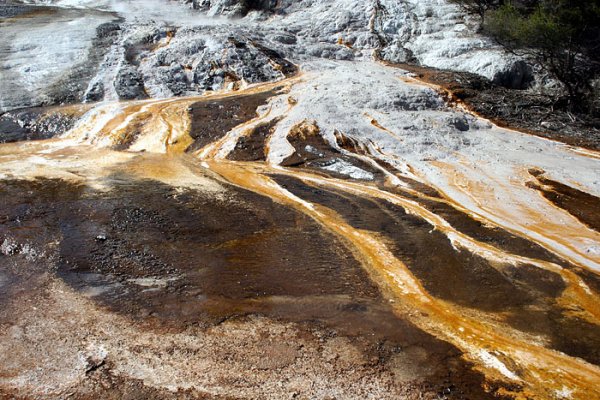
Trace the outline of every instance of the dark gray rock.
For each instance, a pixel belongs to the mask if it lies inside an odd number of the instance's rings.
[[[41,107],[9,111],[0,116],[0,143],[4,143],[28,140],[34,140],[47,139],[61,134],[67,131],[73,127],[78,117],[72,114],[65,114]]]
[[[297,40],[296,36],[290,33],[277,33],[279,34],[271,35],[269,38],[271,41],[287,45],[297,44]]]
[[[152,95],[165,96],[198,93],[207,90],[219,90],[229,83],[237,82],[256,83],[276,80],[296,73],[296,66],[287,60],[278,52],[252,39],[251,32],[237,30],[233,32],[217,28],[209,29],[194,28],[179,30],[169,45],[147,54],[141,54],[139,62],[144,67],[142,71],[145,78],[145,86]]]
[[[0,3],[0,19],[5,18],[11,18],[15,17],[34,11],[35,7],[19,4],[4,4]]]
[[[120,98],[126,100],[147,98],[148,97],[145,91],[143,77],[139,71],[132,66],[124,66],[119,70],[115,84],[115,89],[119,97]]]
[[[510,68],[496,73],[492,80],[495,84],[512,89],[527,89],[534,80],[534,74],[531,66],[524,61],[520,60],[510,64]]]
[[[165,85],[172,91],[174,95],[179,96],[185,95],[188,90],[189,92],[190,81],[188,78],[182,65],[174,63],[170,67],[166,68],[161,68],[160,74],[163,74],[164,78]]]
[[[455,128],[459,131],[464,132],[469,130],[470,126],[466,116],[462,115],[458,116],[454,116],[449,122],[449,125]]]
[[[83,97],[83,102],[89,103],[90,102],[97,102],[103,100],[105,91],[103,82],[97,81],[90,87]]]
[[[206,11],[213,15],[224,15],[232,17],[241,17],[245,16],[252,11],[271,11],[275,9],[278,3],[278,0],[191,0],[186,3],[191,3],[192,7],[195,9]]]
[[[121,28],[119,24],[115,22],[109,22],[99,25],[96,29],[97,35],[97,39],[114,38],[115,33],[120,30],[121,30]]]

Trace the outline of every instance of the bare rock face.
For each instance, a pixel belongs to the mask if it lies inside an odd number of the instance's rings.
[[[518,60],[503,70],[497,72],[494,76],[492,80],[495,84],[513,89],[523,89],[528,87],[534,79],[532,67],[522,60]]]
[[[55,112],[51,109],[37,108],[30,108],[32,109],[10,111],[0,115],[0,143],[16,142],[26,140],[36,140],[45,139],[62,134],[74,126],[79,115],[75,113],[70,114]]]
[[[243,85],[281,79],[294,73],[297,67],[317,59],[352,61],[370,59],[374,54],[384,60],[396,63],[410,62],[432,67],[476,73],[507,87],[521,88],[530,84],[532,72],[526,63],[505,54],[488,40],[476,33],[476,23],[467,17],[453,4],[435,0],[380,0],[374,1],[334,0],[323,2],[308,0],[183,0],[178,3],[158,0],[142,4],[129,0],[120,2],[83,0],[74,3],[85,8],[71,10],[73,0],[53,0],[55,16],[42,15],[0,25],[0,32],[11,40],[0,46],[0,65],[3,69],[0,85],[0,110],[83,101],[90,102],[202,94],[206,90],[234,89]],[[78,38],[66,53],[60,43],[71,40],[70,31],[60,30],[60,36],[46,33],[58,15],[62,24],[69,27]],[[20,65],[21,61],[11,59],[15,46],[22,48],[30,66]],[[41,46],[41,35],[49,42]]]
[[[210,15],[224,15],[234,17],[242,17],[246,15],[251,11],[270,11],[274,9],[278,2],[275,0],[193,0],[190,2],[193,8],[205,11]]]
[[[224,88],[234,89],[240,85],[271,81],[281,79],[295,72],[297,68],[278,52],[261,44],[250,32],[237,29],[233,31],[219,27],[203,28],[185,28],[177,29],[167,28],[151,29],[150,33],[143,34],[138,27],[133,26],[127,31],[126,47],[127,79],[119,79],[118,83],[133,83],[130,91],[117,90],[120,98],[138,98],[141,87],[151,96],[156,97],[178,96],[201,93],[207,90],[218,90]]]
[[[119,70],[115,84],[115,88],[120,98],[125,100],[140,99],[147,97],[144,90],[144,85],[142,75],[134,68],[130,66],[126,66]]]

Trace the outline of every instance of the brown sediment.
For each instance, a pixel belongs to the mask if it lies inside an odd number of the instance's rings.
[[[591,323],[585,320],[569,315],[568,311],[559,306],[546,310],[540,310],[535,308],[523,309],[519,314],[508,314],[506,318],[508,323],[513,327],[520,330],[548,340],[546,347],[559,351],[572,357],[577,357],[592,364],[600,365],[600,352],[598,344],[600,340],[600,325]]]
[[[119,185],[113,188],[107,201],[101,193],[96,198],[83,200],[77,204],[78,213],[61,223],[62,229],[60,276],[77,287],[107,286],[107,279],[124,286],[112,294],[105,294],[101,300],[119,309],[124,299],[174,326],[194,321],[217,320],[266,308],[262,303],[274,296],[296,297],[353,295],[357,298],[378,299],[379,294],[343,247],[320,233],[318,227],[310,220],[257,195],[234,188],[228,188],[225,200],[191,190],[182,192],[156,182],[142,181],[136,184]],[[166,291],[145,292],[143,287],[130,281],[154,277],[165,279]],[[100,241],[88,232],[96,230],[108,239]],[[99,273],[103,278],[95,282]]]
[[[440,216],[457,230],[475,239],[480,242],[489,244],[509,253],[517,255],[541,260],[563,265],[568,263],[559,257],[538,244],[527,239],[516,235],[488,222],[483,222],[472,217],[469,213],[464,210],[459,209],[451,202],[445,199],[438,200],[429,196],[420,196],[405,190],[400,187],[384,188],[387,190],[398,193],[407,198],[416,201],[425,208],[435,214]]]
[[[250,132],[246,135],[241,136],[238,140],[234,149],[227,155],[227,159],[234,161],[266,161],[267,151],[267,142],[275,127],[280,120],[276,118],[268,122],[260,123],[256,126],[251,128]]]
[[[301,365],[332,365],[334,375],[345,372],[360,385],[356,372],[374,379],[390,376],[388,392],[391,399],[397,396],[434,398],[442,393],[449,398],[497,398],[483,390],[483,377],[460,358],[462,352],[395,315],[387,300],[370,281],[355,259],[335,237],[331,237],[310,217],[251,192],[229,186],[226,197],[220,199],[195,190],[181,190],[153,181],[140,181],[115,176],[113,190],[100,192],[59,180],[3,181],[1,211],[7,218],[0,223],[1,234],[10,235],[15,242],[46,251],[44,259],[53,261],[49,264],[28,260],[25,252],[10,255],[17,273],[32,279],[6,285],[22,288],[21,295],[11,295],[11,303],[0,312],[0,322],[8,327],[22,324],[20,313],[12,312],[28,302],[27,297],[50,291],[47,281],[54,273],[79,293],[118,315],[122,315],[145,332],[155,332],[168,340],[170,335],[201,329],[195,335],[213,338],[212,351],[227,357],[243,357],[249,367],[265,370],[274,380],[303,353]],[[108,359],[90,363],[84,382],[70,389],[79,399],[86,393],[93,397],[100,389],[109,398],[135,389],[151,398],[161,398],[165,393],[119,374],[115,359],[122,348],[111,345]],[[271,329],[281,335],[281,321],[290,321],[287,347],[278,353],[283,344],[270,344],[267,362],[260,346],[270,336],[228,343],[229,338],[212,329],[246,332]],[[193,368],[196,348],[173,348],[188,355],[179,368]],[[177,391],[177,398],[201,398],[201,391]],[[119,339],[122,347],[137,346],[135,335]],[[72,312],[85,302],[69,302],[70,310],[57,310],[73,319]],[[331,348],[334,359],[324,353],[306,353],[312,349]],[[212,371],[213,376],[225,374],[217,364]],[[95,337],[112,340],[89,327]],[[51,242],[59,242],[54,255]],[[198,386],[208,381],[198,376]],[[43,296],[54,296],[61,292],[49,292]],[[65,339],[74,333],[63,331]],[[255,315],[262,316],[257,327]],[[57,346],[46,337],[48,346]]]
[[[394,197],[394,193],[399,194],[401,199],[405,199],[400,204],[416,204],[424,211],[426,210],[437,217],[441,217],[444,223],[449,223],[453,230],[464,234],[480,243],[521,257],[555,263],[557,267],[549,267],[551,272],[562,269],[558,265],[565,265],[574,270],[579,270],[576,266],[570,264],[536,243],[507,231],[484,220],[476,219],[462,207],[458,207],[454,202],[436,196],[439,192],[434,188],[409,179],[409,182],[420,190],[408,189],[400,186],[378,185],[380,190],[376,195],[381,198]],[[396,171],[390,165],[389,172]],[[363,193],[369,193],[368,189]],[[372,189],[370,195],[374,193]]]
[[[526,90],[510,89],[499,86],[480,76],[472,73],[443,70],[411,64],[396,64],[382,61],[385,65],[402,69],[415,74],[420,82],[430,85],[444,96],[451,105],[459,105],[484,118],[488,119],[498,126],[557,141],[570,145],[596,151],[600,148],[600,135],[598,135],[597,122],[587,115],[578,115],[576,119],[566,110],[557,110],[555,106],[556,100],[549,96],[536,94]],[[543,126],[543,122],[549,123],[551,127]]]
[[[378,200],[345,195],[335,190],[327,190],[303,184],[299,179],[279,175],[272,178],[283,187],[301,198],[336,211],[349,223],[357,229],[372,231],[383,236],[396,257],[404,262],[429,293],[437,297],[479,310],[508,314],[510,324],[520,329],[527,326],[531,319],[531,309],[536,309],[543,317],[536,328],[534,324],[523,331],[546,335],[553,343],[552,347],[572,356],[581,358],[600,366],[600,354],[596,349],[600,347],[600,326],[578,318],[572,318],[562,314],[569,305],[557,303],[567,285],[558,273],[544,270],[528,265],[517,266],[505,265],[499,270],[487,260],[469,252],[456,250],[446,236],[415,216],[409,215],[402,208]],[[569,321],[570,329],[561,329],[562,321]]]
[[[486,243],[509,253],[524,257],[536,259],[561,265],[565,265],[575,268],[566,261],[537,243],[508,231],[490,222],[475,218],[464,209],[457,207],[455,203],[443,198],[437,198],[428,194],[420,195],[428,189],[426,185],[417,183],[410,183],[414,187],[419,188],[417,192],[396,186],[381,188],[384,190],[396,193],[406,198],[417,202],[426,209],[443,218],[458,231],[465,234],[482,243]]]
[[[355,252],[355,256],[361,260],[373,279],[380,284],[384,291],[388,291],[403,302],[396,303],[397,311],[405,310],[409,303],[424,314],[409,313],[415,321],[420,321],[443,337],[466,351],[470,358],[484,362],[480,366],[491,376],[499,377],[498,371],[512,380],[520,380],[513,374],[518,374],[527,387],[525,393],[537,393],[536,396],[553,397],[555,392],[567,387],[577,396],[585,396],[598,378],[600,371],[594,366],[544,348],[531,339],[518,339],[519,334],[504,326],[493,328],[487,324],[496,324],[491,321],[471,316],[469,312],[456,310],[447,303],[432,298],[401,262],[390,254],[383,243],[376,237],[366,231],[356,230],[348,225],[329,209],[305,202],[275,186],[265,177],[253,176],[251,172],[255,167],[228,166],[223,168],[220,164],[213,163],[211,168],[234,183],[269,195],[285,204],[290,204],[310,215],[333,232],[349,241]],[[349,182],[338,182],[338,186],[343,187],[352,192],[359,191],[356,184]],[[507,362],[502,369],[491,368],[489,357],[495,357],[495,363]],[[553,370],[552,365],[562,365],[560,371]],[[490,348],[497,349],[491,353],[483,349]],[[322,178],[314,177],[315,181],[323,182]],[[438,324],[442,324],[437,328],[433,328]],[[306,174],[301,174],[305,180]]]
[[[6,220],[0,232],[11,240],[0,255],[13,268],[0,274],[0,291],[21,290],[0,313],[1,326],[19,325],[27,288],[43,291],[45,297],[63,298],[70,305],[95,304],[94,318],[118,318],[113,332],[128,326],[128,336],[113,336],[117,342],[136,349],[122,354],[121,364],[138,355],[156,368],[168,357],[182,355],[174,380],[189,370],[199,386],[224,371],[220,368],[194,369],[212,347],[180,345],[172,335],[214,337],[213,348],[228,365],[242,365],[253,372],[246,377],[229,371],[219,387],[261,386],[255,382],[239,384],[239,379],[252,379],[267,370],[266,382],[284,382],[302,369],[336,365],[320,376],[335,380],[341,374],[356,391],[365,382],[395,375],[388,395],[399,398],[405,381],[417,382],[408,397],[424,390],[428,395],[444,396],[443,386],[455,385],[447,397],[478,398],[506,393],[520,397],[551,398],[570,391],[575,398],[591,397],[600,373],[599,334],[600,310],[596,276],[579,276],[581,271],[504,229],[491,228],[445,197],[441,191],[408,177],[408,187],[392,189],[385,181],[394,171],[368,161],[364,148],[337,134],[336,139],[357,156],[336,150],[323,139],[315,122],[298,124],[287,137],[297,152],[286,163],[304,168],[274,168],[262,162],[222,161],[234,140],[249,146],[234,148],[229,157],[262,161],[272,122],[270,112],[252,116],[205,142],[200,165],[191,166],[191,156],[182,154],[196,139],[188,133],[195,122],[188,109],[193,103],[228,99],[216,97],[130,103],[125,106],[128,119],[113,119],[104,134],[141,132],[128,150],[152,148],[147,130],[162,133],[156,148],[169,155],[137,155],[111,165],[113,176],[103,176],[103,191],[51,181],[40,181],[40,187],[27,186],[32,182],[6,181]],[[379,174],[373,182],[343,180],[320,168],[339,158]],[[86,371],[131,378],[115,361],[120,352],[114,350],[105,361],[88,361]],[[323,344],[354,354],[348,363],[341,354],[328,359]],[[159,337],[149,348],[137,338],[147,334]],[[144,383],[160,381],[164,375],[146,372]],[[256,339],[227,340],[233,335],[252,336],[259,331]],[[51,320],[35,312],[27,324],[39,318],[47,323]],[[271,341],[286,334],[286,344]],[[304,349],[314,348],[317,354],[309,357]],[[70,315],[52,322],[65,324]],[[246,94],[267,93],[267,87]],[[30,249],[47,250],[42,257]],[[2,340],[14,343],[10,332]]]
[[[333,177],[348,177],[334,171],[323,169],[341,160],[359,169],[372,174],[375,180],[384,180],[383,173],[372,165],[359,158],[344,154],[327,142],[320,133],[320,128],[313,122],[307,121],[303,121],[293,126],[288,135],[287,139],[294,149],[294,153],[282,161],[280,165],[287,167],[296,167],[310,170],[321,175]],[[345,137],[340,133],[336,132],[336,142]],[[350,143],[351,139],[346,137],[346,143]]]
[[[281,175],[272,177],[280,186],[297,196],[314,204],[320,204],[336,212],[348,223],[357,229],[375,232],[384,237],[393,253],[404,262],[430,294],[462,305],[480,309],[498,311],[522,307],[532,302],[533,297],[501,274],[484,259],[473,255],[466,251],[456,251],[447,237],[421,218],[406,213],[404,209],[382,200],[344,194],[332,189],[316,188],[305,184],[299,179]]]
[[[268,99],[274,96],[277,92],[277,88],[253,94],[215,100],[209,100],[197,102],[191,106],[191,126],[190,135],[194,140],[194,144],[187,149],[188,152],[194,152],[212,143],[221,138],[228,132],[235,127],[256,117],[256,111],[258,107],[267,103]]]
[[[417,202],[426,209],[446,220],[454,229],[471,237],[478,241],[519,256],[533,258],[563,265],[568,264],[567,262],[537,243],[533,242],[527,238],[516,235],[486,220],[476,219],[465,209],[449,199],[445,198],[437,189],[427,184],[405,176],[399,173],[397,169],[383,160],[374,161],[388,172],[408,186],[384,184],[379,186],[382,190],[398,194],[407,199]],[[569,267],[577,268],[571,265]]]
[[[566,211],[590,228],[600,232],[600,198],[584,192],[570,186],[548,178],[538,171],[529,171],[536,178],[537,182],[531,182],[530,187],[540,191],[544,197],[556,206]]]
[[[359,186],[350,182],[345,183],[335,180],[327,180],[330,186],[354,193],[383,199],[403,207],[409,212],[419,215],[434,225],[436,229],[441,230],[452,240],[454,245],[484,256],[492,261],[496,261],[491,265],[503,265],[509,263],[518,265],[525,264],[530,264],[547,271],[559,273],[567,285],[567,289],[563,293],[560,302],[566,304],[579,303],[583,308],[579,316],[594,323],[600,322],[600,303],[597,296],[581,278],[573,272],[579,268],[572,264],[568,264],[570,270],[564,268],[557,264],[549,262],[505,252],[490,244],[478,241],[457,230],[441,217],[431,212],[426,208],[415,202],[369,186]],[[304,175],[303,179],[321,184],[324,182]]]
[[[111,201],[102,206],[101,194],[87,196],[90,205],[58,201],[56,208],[64,211],[79,210],[74,221],[70,211],[63,223],[53,222],[49,226],[59,227],[65,243],[60,254],[78,256],[61,266],[61,276],[84,294],[97,298],[98,302],[150,329],[180,331],[187,326],[206,327],[256,313],[269,316],[292,314],[304,318],[317,318],[326,326],[335,327],[340,320],[357,321],[353,315],[336,313],[338,308],[358,313],[377,309],[370,297],[344,299],[344,292],[329,296],[313,295],[304,313],[297,311],[296,297],[267,292],[268,302],[261,301],[261,281],[249,276],[250,288],[241,299],[213,293],[213,299],[203,297],[202,292],[189,292],[180,266],[188,263],[193,282],[194,278],[194,262],[210,257],[205,250],[194,257],[199,228],[196,224],[182,222],[206,218],[194,211],[190,216],[188,209],[202,208],[206,196],[163,186],[152,182],[143,190],[131,183],[131,179],[115,177],[114,182],[128,182]],[[298,211],[291,226],[310,227],[309,219],[297,215],[302,214],[319,222],[310,229],[321,230],[321,226],[334,233],[343,242],[347,241],[353,257],[359,260],[384,292],[384,297],[396,300],[393,307],[400,319],[408,318],[419,327],[455,345],[488,374],[488,379],[505,379],[492,367],[482,365],[477,352],[482,349],[503,362],[511,371],[527,381],[528,390],[551,398],[551,390],[560,390],[563,383],[574,389],[577,394],[585,393],[585,386],[593,387],[587,379],[596,373],[591,366],[543,348],[530,336],[521,337],[519,333],[488,317],[437,299],[428,294],[413,274],[386,248],[387,244],[379,235],[349,224],[338,214],[326,207],[305,203],[299,198],[289,197],[261,173],[279,173],[265,165],[221,162],[209,162],[210,169],[239,186],[269,197]],[[285,232],[271,232],[268,223],[258,235],[255,225],[247,224],[255,230],[243,240],[235,239],[235,228],[228,246],[219,247],[218,251],[229,251],[232,258],[221,265],[241,263],[254,255],[254,247],[266,241],[270,251],[278,245],[270,238],[284,236]],[[395,195],[365,184],[326,178],[295,169],[290,174],[352,194],[393,200]],[[69,269],[90,268],[94,260],[108,265],[102,273],[68,274]],[[115,230],[108,234],[97,228],[106,217],[115,221]],[[535,374],[560,382],[546,387],[537,386]],[[218,220],[202,232],[208,237],[215,235],[223,221]],[[123,201],[125,206],[113,216],[101,217],[103,213],[111,214],[117,201]],[[561,363],[565,372],[548,372],[546,366]],[[272,205],[259,201],[256,208],[272,214]],[[248,220],[243,214],[232,212],[231,216],[237,223]],[[218,288],[222,281],[218,273],[210,285]],[[145,300],[150,310],[135,302],[136,295]],[[253,216],[249,221],[270,221],[269,217]],[[428,215],[414,205],[409,211],[413,213]],[[235,285],[225,286],[225,293],[235,293]],[[387,321],[383,314],[374,314],[375,320]],[[181,201],[186,207],[173,207],[172,201]],[[285,225],[287,216],[273,213]],[[264,287],[270,288],[273,280],[263,279]],[[204,313],[198,313],[197,302],[203,303]],[[311,254],[306,248],[299,245],[298,252]],[[211,196],[217,203],[228,197]],[[577,297],[572,297],[569,304],[580,304]],[[345,281],[335,274],[335,285]],[[160,196],[171,199],[168,203],[161,203]],[[33,220],[43,220],[30,210]],[[169,294],[165,297],[155,294],[162,290]],[[195,238],[178,242],[177,237]],[[221,220],[230,215],[216,213]],[[172,257],[176,266],[164,261]],[[315,236],[311,243],[320,242],[319,236]],[[305,236],[291,241],[304,242]],[[132,169],[127,165],[122,165],[125,172]],[[554,289],[541,283],[544,290]],[[343,259],[335,265],[347,265]],[[381,209],[382,202],[378,202],[374,207]],[[315,274],[309,269],[311,282]],[[149,206],[156,203],[160,210]],[[491,353],[488,346],[498,349]],[[359,282],[369,282],[364,276]],[[16,205],[24,202],[15,198]],[[578,282],[570,280],[569,287]],[[229,208],[229,200],[222,203]],[[357,289],[351,284],[351,293]],[[299,286],[297,294],[305,289]],[[170,321],[169,314],[177,317]],[[378,210],[379,222],[383,218]],[[376,331],[383,328],[373,325]],[[273,272],[263,270],[268,276]],[[375,226],[371,229],[387,229]],[[114,250],[102,250],[103,246]],[[129,196],[134,201],[125,201]],[[325,288],[317,283],[316,288]],[[524,279],[525,283],[535,279]]]
[[[598,274],[596,273],[580,267],[574,269],[574,273],[576,273],[591,290],[596,293],[600,293],[600,279],[598,279]]]

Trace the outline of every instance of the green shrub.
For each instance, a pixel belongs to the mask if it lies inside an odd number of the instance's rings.
[[[591,111],[593,101],[591,81],[600,75],[600,0],[524,0],[516,1],[470,0],[452,0],[467,11],[481,16],[484,31],[507,49],[516,54],[527,56],[532,59],[564,85],[567,93],[567,102],[570,108],[587,109]]]

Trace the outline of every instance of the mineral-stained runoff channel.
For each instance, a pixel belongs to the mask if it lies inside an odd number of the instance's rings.
[[[285,80],[206,96],[101,104],[90,109],[60,138],[0,145],[0,395],[10,398],[228,398],[597,398],[600,379],[600,259],[598,154],[494,126],[487,121],[446,104],[436,89],[419,83],[400,70],[372,62],[317,62],[304,66],[302,74]]]

